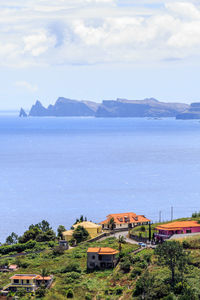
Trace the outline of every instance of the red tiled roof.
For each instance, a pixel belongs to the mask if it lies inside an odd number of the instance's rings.
[[[108,215],[106,220],[101,222],[100,224],[107,224],[111,218],[113,218],[115,223],[117,224],[130,223],[138,223],[147,222],[151,221],[144,216],[142,215],[136,215],[135,213],[131,212],[128,213],[110,214]]]
[[[45,276],[44,278],[40,275],[32,274],[28,275],[30,274],[16,274],[9,279],[16,279],[29,280],[33,279],[42,280],[49,280],[52,278],[49,276]]]
[[[97,253],[101,255],[107,255],[116,254],[120,252],[116,250],[108,247],[90,247],[92,248],[88,248],[87,253]]]
[[[41,277],[43,276],[39,275],[35,278],[38,280],[51,280],[51,277],[49,276]]]
[[[197,223],[197,221],[178,221],[169,223],[165,224],[162,224],[157,226],[156,229],[163,230],[180,230],[184,228],[199,227],[200,229],[200,224]]]
[[[38,276],[36,275],[31,275],[23,274],[25,275],[21,274],[17,274],[13,276],[9,279],[16,279],[29,280],[34,279]]]

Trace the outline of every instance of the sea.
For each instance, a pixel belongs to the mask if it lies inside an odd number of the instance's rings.
[[[94,222],[101,222],[109,213],[132,212],[144,215],[154,222],[161,220],[165,221],[181,217],[190,217],[194,211],[200,211],[200,122],[196,120],[183,121],[172,118],[157,119],[139,118],[75,118],[53,117],[43,118],[37,117],[19,118],[16,114],[0,113],[0,241],[5,243],[5,239],[12,231],[20,235],[32,224],[36,224],[44,219],[48,221],[55,231],[59,225],[64,225],[68,230],[80,215]]]

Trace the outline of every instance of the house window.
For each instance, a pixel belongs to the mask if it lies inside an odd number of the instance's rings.
[[[95,258],[94,254],[92,257],[93,261]]]
[[[191,233],[191,229],[187,229],[186,232],[187,233]]]
[[[14,279],[14,283],[19,283],[19,280],[18,279]]]
[[[123,224],[120,224],[120,228],[122,225]]]
[[[31,281],[27,280],[27,284],[29,284],[29,282]]]

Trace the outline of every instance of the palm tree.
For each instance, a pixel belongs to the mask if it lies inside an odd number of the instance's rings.
[[[118,240],[118,245],[119,243],[118,248],[120,253],[121,251],[123,242],[124,243],[125,243],[125,239],[124,236],[119,235]]]
[[[115,222],[113,216],[109,221],[109,223],[108,224],[110,229],[113,230],[115,225]]]
[[[45,268],[44,267],[41,271],[41,275],[43,279],[42,283],[43,283],[44,286],[45,284],[45,277],[48,276],[48,270]]]

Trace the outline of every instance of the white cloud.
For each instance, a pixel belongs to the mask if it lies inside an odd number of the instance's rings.
[[[43,30],[39,31],[38,29],[38,32],[34,33],[28,35],[23,38],[24,44],[24,52],[28,52],[33,56],[38,56],[46,52],[49,48],[54,47],[56,41],[55,37],[49,35]]]
[[[161,0],[143,0],[139,1],[134,0],[58,0],[54,2],[43,0],[19,0],[9,0],[9,6],[7,1],[1,0],[0,5],[0,24],[1,28],[0,37],[0,66],[25,67],[31,65],[81,64],[110,63],[114,62],[131,63],[150,63],[175,57],[181,59],[199,55],[200,51],[200,7],[197,0],[183,1]]]
[[[36,92],[38,90],[38,86],[36,85],[34,85],[26,81],[18,81],[14,83],[15,86],[21,88],[25,89],[31,92]]]

